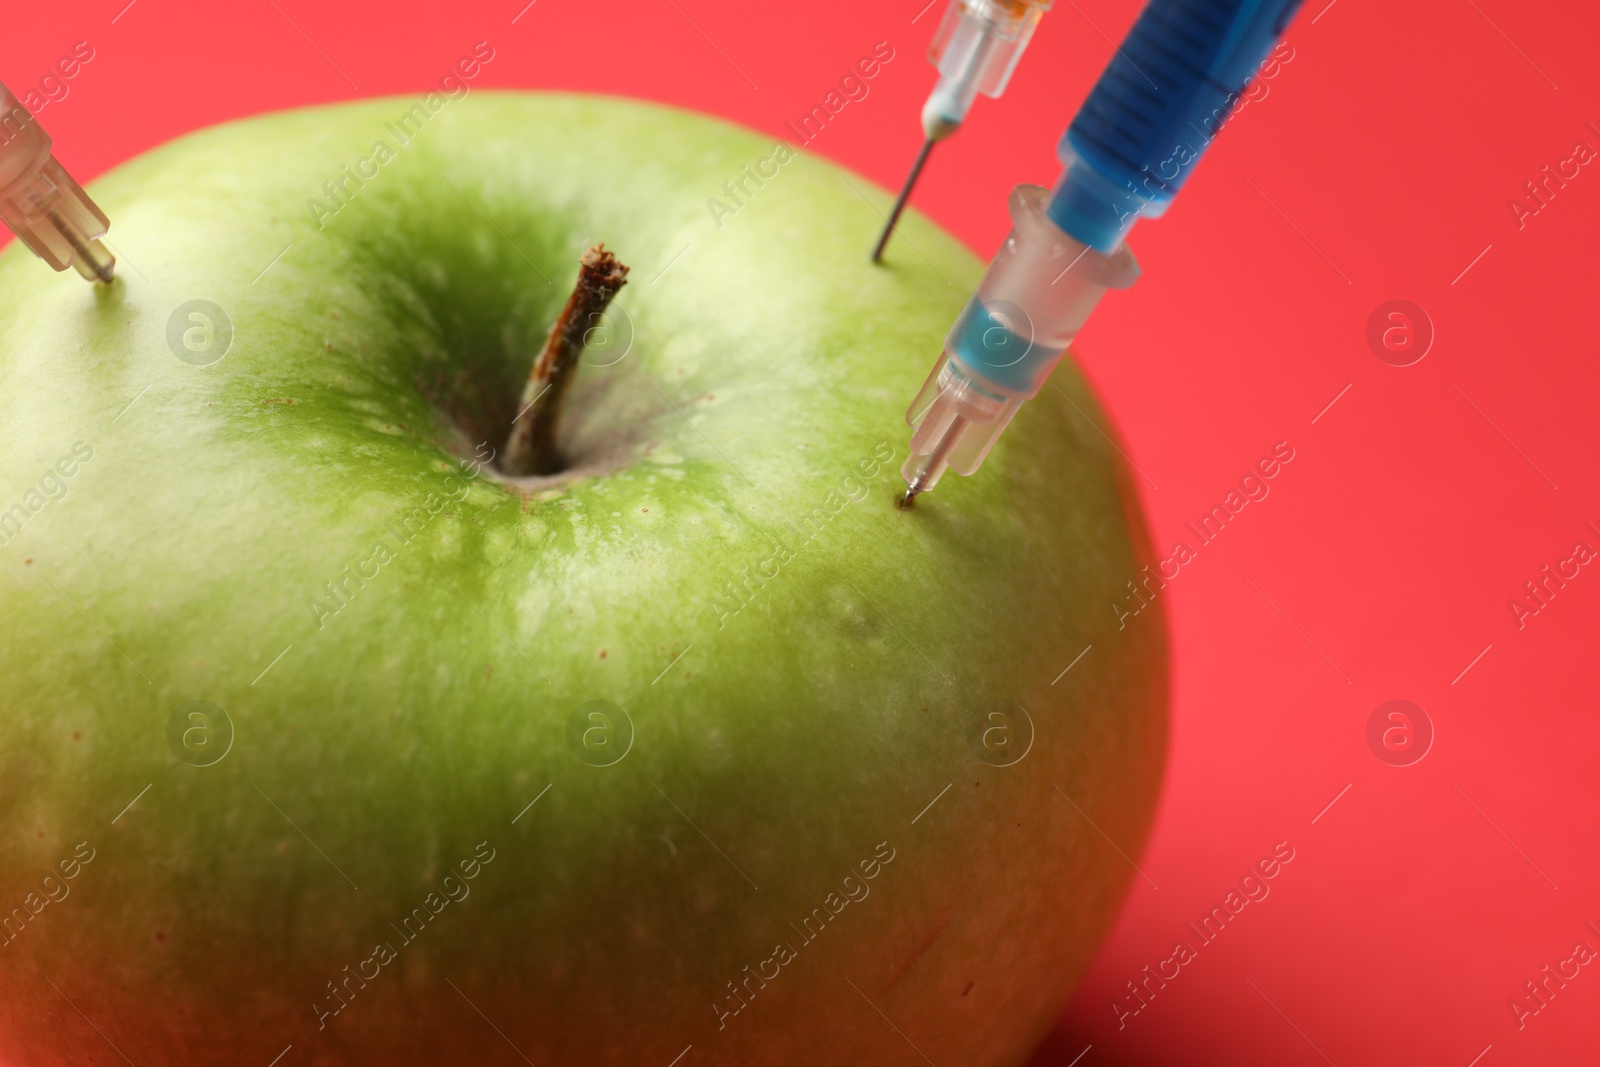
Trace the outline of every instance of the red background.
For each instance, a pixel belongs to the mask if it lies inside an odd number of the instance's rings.
[[[1295,55],[1222,136],[1173,212],[1132,235],[1145,278],[1104,303],[1078,350],[1127,439],[1158,547],[1169,546],[1279,440],[1295,447],[1296,459],[1164,592],[1173,622],[1176,682],[1170,773],[1161,815],[1123,916],[1036,1064],[1547,1064],[1593,1062],[1600,1046],[1600,966],[1587,966],[1520,1029],[1506,1001],[1600,926],[1595,645],[1600,631],[1600,566],[1586,567],[1520,630],[1506,602],[1581,539],[1600,550],[1595,404],[1595,243],[1600,234],[1600,166],[1586,166],[1520,227],[1507,202],[1581,140],[1600,150],[1600,18],[1592,6],[1481,0],[1309,0],[1286,35]],[[814,2],[788,5],[710,0],[392,2],[95,0],[71,5],[8,5],[0,75],[20,95],[83,38],[97,53],[39,117],[81,181],[183,132],[263,110],[421,89],[480,38],[498,50],[476,85],[575,88],[652,98],[714,113],[780,135],[881,39],[898,54],[810,147],[894,188],[919,144],[917,114],[934,74],[922,58],[944,1]],[[914,201],[987,259],[1005,233],[1004,195],[1016,181],[1053,182],[1055,140],[1138,11],[1134,0],[1058,0],[1002,101],[979,100],[967,130],[937,152]],[[1110,1004],[1280,840],[1297,850],[1270,890],[1120,1029]],[[1366,721],[1378,704],[1401,697],[1422,706],[1437,732],[1431,751],[1412,767],[1388,766],[1367,747]],[[1397,297],[1422,306],[1437,334],[1424,360],[1402,369],[1379,361],[1365,339],[1373,309]]]

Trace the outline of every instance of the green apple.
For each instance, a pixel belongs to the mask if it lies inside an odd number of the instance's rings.
[[[902,416],[982,266],[956,240],[913,213],[885,267],[866,261],[887,195],[858,177],[753,133],[677,110],[578,96],[477,93],[466,99],[387,100],[268,116],[197,133],[129,162],[93,185],[120,262],[112,287],[54,274],[14,244],[0,258],[0,675],[6,679],[0,734],[0,1054],[16,1064],[442,1064],[1017,1064],[1046,1031],[1115,914],[1152,819],[1164,757],[1168,651],[1160,609],[1120,619],[1116,604],[1152,559],[1135,497],[1090,390],[1069,360],[972,479],[951,477],[908,512],[894,507],[909,435]],[[633,269],[566,397],[562,472],[516,482],[494,468],[532,358],[570,290],[581,252],[601,240]]]

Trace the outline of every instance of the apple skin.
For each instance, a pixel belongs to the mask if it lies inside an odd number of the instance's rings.
[[[866,262],[887,194],[817,157],[788,158],[729,215],[707,205],[773,149],[771,139],[687,112],[603,98],[483,92],[445,103],[403,147],[387,126],[417,101],[393,99],[278,114],[198,132],[129,162],[90,187],[111,218],[119,281],[107,289],[51,272],[14,243],[0,257],[0,509],[23,504],[25,524],[1,546],[0,911],[0,1053],[16,1064],[252,1064],[388,1064],[669,1064],[822,1064],[1018,1064],[1049,1027],[1118,909],[1154,814],[1165,751],[1168,660],[1162,602],[1120,621],[1114,608],[1151,558],[1137,502],[1090,389],[1068,359],[971,480],[952,475],[908,512],[893,507],[909,435],[902,416],[982,267],[958,242],[913,211],[883,268]],[[462,461],[501,445],[525,373],[589,245],[604,240],[634,272],[616,305],[632,320],[632,350],[581,368],[566,407],[569,471],[515,487]],[[232,347],[207,367],[177,359],[166,337],[174,308],[211,300],[232,320]],[[383,138],[397,153],[320,227],[306,203]],[[573,709],[594,699],[625,708],[634,736],[621,762],[595,767],[624,726],[568,744]],[[995,700],[1025,708],[1034,734],[1021,762],[996,767],[1028,739],[1020,720],[974,749],[972,722]],[[234,736],[219,762],[222,720],[187,720],[194,699],[224,708]],[[335,613],[324,582],[351,591]],[[393,528],[422,507],[406,541]]]

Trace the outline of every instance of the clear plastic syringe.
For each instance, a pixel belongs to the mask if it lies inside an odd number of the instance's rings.
[[[874,262],[879,261],[934,145],[957,131],[979,92],[997,99],[1003,92],[1037,25],[1053,0],[951,0],[927,54],[940,76],[921,113],[925,141],[892,208],[871,257]]]
[[[109,230],[108,218],[52,155],[52,141],[34,117],[4,85],[0,85],[0,219],[32,250],[58,272],[73,266],[86,280],[108,282],[113,280],[115,259],[100,239]]]
[[[934,487],[948,466],[967,476],[975,472],[1022,404],[1036,395],[1107,289],[1127,288],[1140,272],[1123,239],[1137,219],[1164,213],[1226,120],[1250,78],[1285,29],[1301,0],[1150,0],[1061,140],[1059,154],[1065,168],[1054,190],[1022,184],[1009,197],[1013,228],[946,338],[942,354],[906,414],[913,431],[910,454],[901,471],[908,486],[902,506]]]

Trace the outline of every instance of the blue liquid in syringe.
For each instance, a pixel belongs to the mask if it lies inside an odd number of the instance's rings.
[[[1022,310],[1014,306],[993,308],[974,299],[967,306],[957,331],[954,355],[972,371],[1002,388],[1027,392],[1036,386],[1034,369],[1041,361],[1052,361],[1064,351],[1065,345],[1049,347],[1018,332],[1018,328],[1028,331],[1031,325]]]

